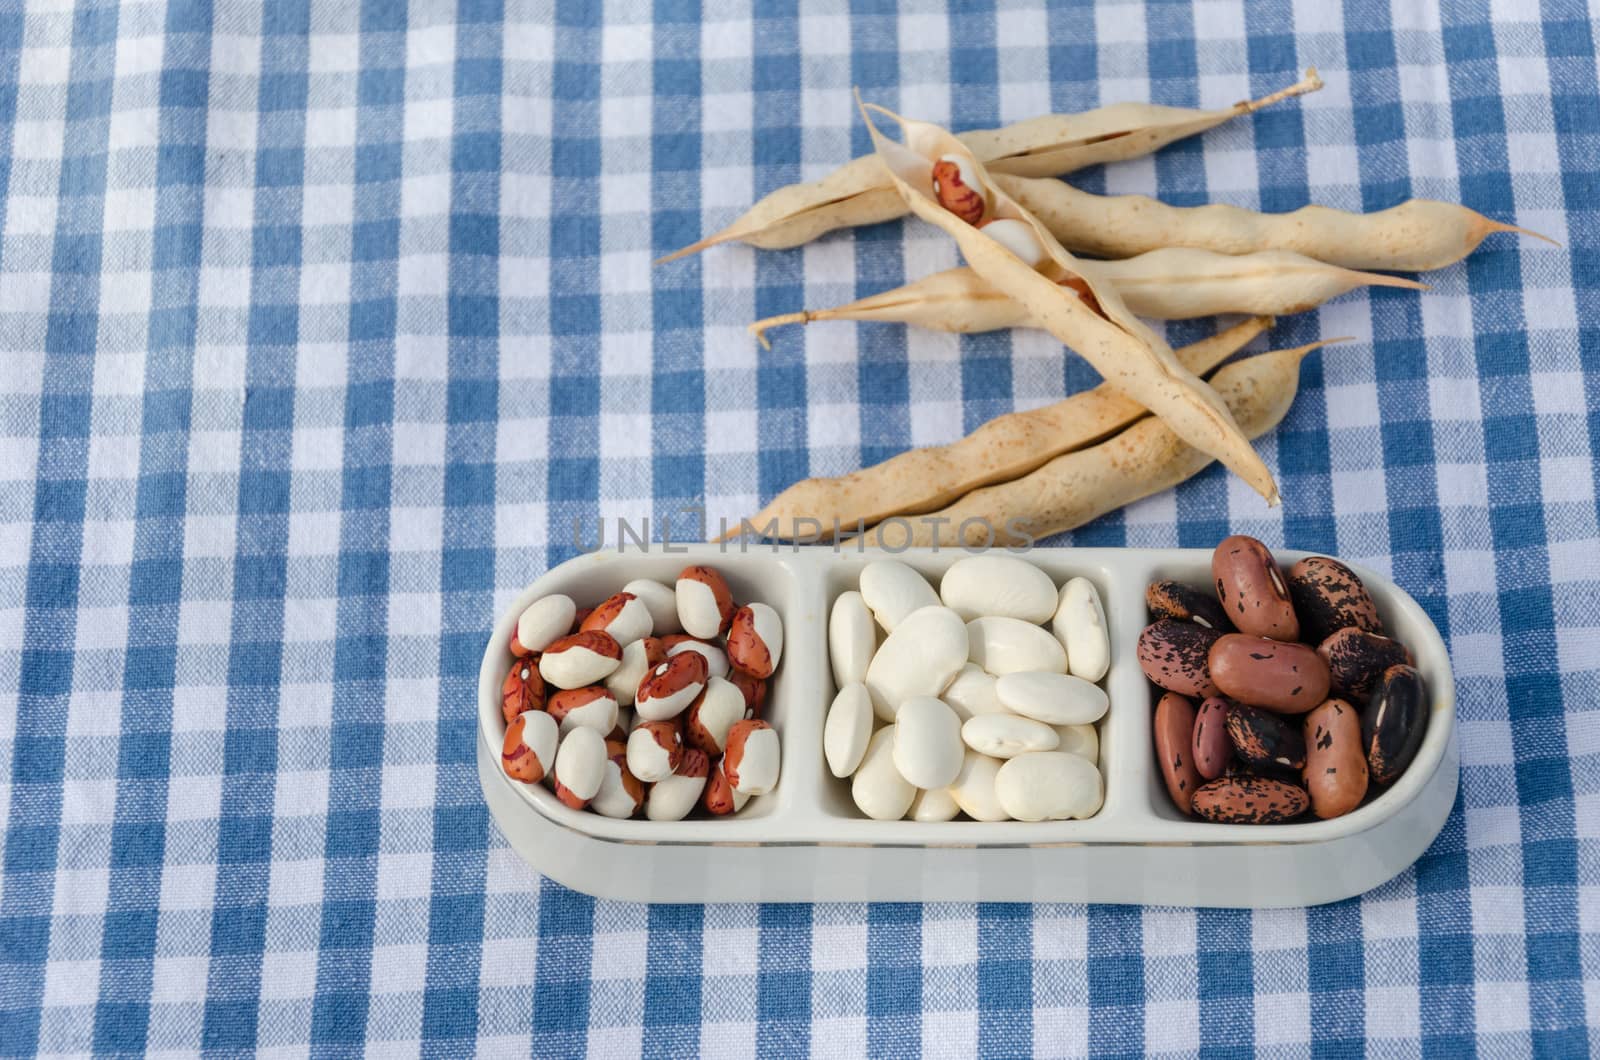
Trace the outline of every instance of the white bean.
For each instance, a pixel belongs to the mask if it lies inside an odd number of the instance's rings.
[[[1040,626],[1009,617],[981,617],[967,623],[970,660],[986,671],[997,676],[1015,672],[1032,671],[1064,673],[1068,670],[1066,653],[1058,641]]]
[[[1053,632],[1066,650],[1070,674],[1095,683],[1105,676],[1110,661],[1107,625],[1100,596],[1093,583],[1085,577],[1071,578],[1062,588],[1057,609],[1051,622]]]
[[[893,761],[895,725],[887,725],[873,735],[862,763],[853,776],[851,790],[853,799],[859,809],[868,817],[877,820],[898,820],[904,817],[915,795],[917,789],[900,774]]]
[[[1030,752],[1052,750],[1058,746],[1059,738],[1054,729],[1038,721],[1010,714],[987,714],[968,719],[961,727],[962,740],[973,750],[991,757],[1004,759]]]
[[[1006,709],[996,693],[996,678],[973,663],[967,662],[939,697],[954,711],[963,723],[973,716],[992,713],[1005,713]]]
[[[844,686],[832,702],[826,718],[823,739],[825,755],[832,775],[839,778],[849,777],[859,767],[871,738],[874,713],[870,697],[864,684],[853,682]]]
[[[1065,674],[1037,672],[1014,672],[997,678],[996,693],[1001,703],[1015,713],[1054,726],[1092,723],[1099,720],[1107,711],[1109,703],[1107,693],[1098,686],[1083,679]]]
[[[1097,767],[1077,755],[1055,751],[1021,754],[1002,765],[995,778],[995,793],[998,801],[1010,816],[1021,821],[1059,820],[1092,816],[1103,803],[1103,782]]]
[[[900,621],[919,609],[939,604],[939,599],[932,587],[922,575],[904,563],[893,560],[879,560],[868,564],[862,571],[859,581],[860,595],[876,620],[888,633],[893,633]]]
[[[920,696],[906,700],[898,709],[895,724],[896,734],[893,752],[894,765],[908,782],[921,789],[943,788],[954,780],[960,770],[964,753],[959,722],[954,712],[936,697]]]
[[[909,819],[920,822],[941,822],[953,820],[960,812],[960,807],[947,789],[919,790],[914,798],[908,814]]]
[[[877,645],[876,631],[873,619],[858,591],[846,591],[837,598],[830,613],[829,628],[829,645],[830,661],[836,686],[842,688],[851,683],[864,681],[867,670]]]
[[[1047,621],[1057,609],[1057,594],[1049,576],[1030,563],[1012,556],[994,555],[967,556],[955,562],[944,574],[939,589],[941,601],[968,621],[983,616],[1006,616],[1037,624]]]
[[[964,757],[961,771],[947,790],[963,812],[974,820],[991,822],[1007,820],[1010,816],[996,797],[995,782],[1001,763],[997,760],[969,750]]]
[[[900,704],[911,697],[921,695],[938,696],[968,660],[968,628],[954,611],[936,604],[906,615],[872,658],[865,681],[878,717],[891,723]]]
[[[1059,738],[1057,750],[1077,755],[1091,762],[1097,762],[1099,755],[1099,741],[1097,727],[1092,724],[1054,726]]]

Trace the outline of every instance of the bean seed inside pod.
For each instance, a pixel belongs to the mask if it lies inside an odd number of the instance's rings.
[[[977,181],[975,170],[970,160],[958,154],[941,155],[932,167],[932,180],[935,196],[943,207],[967,223],[976,225],[982,218],[986,208],[984,195]]]
[[[990,221],[980,226],[983,232],[1031,268],[1036,268],[1046,260],[1045,250],[1034,230],[1024,221],[1012,219],[1000,219]]]

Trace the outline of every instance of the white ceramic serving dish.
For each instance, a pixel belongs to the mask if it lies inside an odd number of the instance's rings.
[[[872,821],[858,814],[845,782],[828,773],[820,744],[825,712],[835,692],[827,656],[826,621],[834,597],[856,585],[861,568],[884,551],[730,544],[587,553],[548,572],[520,594],[495,625],[479,675],[479,775],[492,815],[514,849],[537,870],[575,889],[610,899],[661,902],[786,901],[1071,901],[1237,907],[1295,906],[1325,903],[1360,894],[1401,872],[1419,857],[1445,824],[1458,785],[1454,687],[1445,645],[1416,602],[1386,578],[1358,567],[1391,634],[1411,648],[1432,697],[1429,727],[1415,762],[1392,788],[1342,819],[1272,826],[1218,825],[1181,816],[1167,798],[1152,751],[1152,689],[1137,664],[1133,646],[1148,620],[1143,595],[1150,580],[1172,578],[1202,586],[1210,583],[1210,551],[1038,548],[1025,555],[1060,584],[1072,576],[1088,576],[1102,592],[1112,643],[1112,665],[1104,681],[1112,706],[1100,725],[1105,804],[1088,820],[1027,823]],[[712,564],[725,575],[738,601],[764,601],[779,611],[786,627],[784,653],[763,713],[781,732],[783,759],[779,787],[733,817],[675,822],[621,821],[564,807],[547,788],[513,781],[502,773],[500,685],[511,660],[507,646],[517,616],[534,598],[564,592],[583,605],[596,603],[636,577],[671,582],[690,563]],[[937,582],[944,569],[967,553],[957,549],[893,553]],[[1306,553],[1279,552],[1285,567]]]

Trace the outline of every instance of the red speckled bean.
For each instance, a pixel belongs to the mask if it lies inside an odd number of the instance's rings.
[[[1299,622],[1283,576],[1270,552],[1261,541],[1245,535],[1235,535],[1224,539],[1213,553],[1212,571],[1219,601],[1239,632],[1284,641],[1296,641],[1299,636]]]

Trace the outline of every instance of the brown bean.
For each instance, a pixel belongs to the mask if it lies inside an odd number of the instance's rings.
[[[1236,633],[1222,636],[1212,645],[1208,657],[1210,676],[1222,693],[1240,702],[1281,713],[1298,714],[1308,711],[1328,697],[1329,677],[1327,665],[1312,647]]]
[[[1348,702],[1335,698],[1323,703],[1305,716],[1303,734],[1306,747],[1306,759],[1303,778],[1310,797],[1312,810],[1317,817],[1327,819],[1340,816],[1358,807],[1368,790],[1369,770],[1362,744],[1360,715]]]
[[[1219,601],[1240,632],[1286,641],[1296,641],[1299,636],[1299,623],[1283,576],[1270,552],[1262,542],[1246,535],[1233,535],[1220,542],[1213,553],[1212,571]]]
[[[1393,665],[1412,665],[1414,661],[1408,649],[1398,641],[1352,626],[1335,632],[1320,643],[1317,650],[1329,667],[1332,690],[1336,695],[1359,699],[1367,697],[1384,671]]]
[[[1231,632],[1235,629],[1223,608],[1210,593],[1176,581],[1166,580],[1151,583],[1146,590],[1146,605],[1153,619],[1167,618],[1192,622],[1220,632]]]
[[[509,724],[520,714],[529,710],[544,710],[546,698],[546,688],[543,678],[538,669],[538,657],[530,654],[516,658],[503,681],[502,688],[502,708],[504,720]]]
[[[1203,782],[1194,765],[1191,751],[1195,721],[1195,708],[1189,699],[1170,691],[1162,697],[1157,706],[1154,717],[1154,741],[1159,764],[1170,797],[1181,813],[1189,814],[1192,794]]]
[[[1221,633],[1191,623],[1162,619],[1145,628],[1138,641],[1137,653],[1141,668],[1149,679],[1164,690],[1190,696],[1203,697],[1215,695],[1218,690],[1208,670],[1208,655]]]
[[[1194,813],[1207,820],[1221,823],[1266,824],[1288,821],[1304,813],[1309,804],[1309,796],[1303,788],[1282,781],[1244,775],[1235,775],[1214,780],[1197,789],[1191,801]]]
[[[1415,757],[1426,731],[1429,707],[1425,686],[1419,673],[1409,665],[1391,666],[1383,673],[1362,717],[1361,734],[1372,780],[1379,784],[1389,784],[1400,777]]]
[[[1317,644],[1342,628],[1354,626],[1372,633],[1383,634],[1384,630],[1375,605],[1359,577],[1345,565],[1329,557],[1313,556],[1298,561],[1288,572],[1287,582],[1304,638]]]
[[[1204,780],[1212,780],[1224,775],[1233,758],[1233,747],[1226,728],[1226,720],[1230,705],[1228,700],[1214,696],[1205,700],[1197,711],[1192,742],[1192,756],[1196,770]]]

